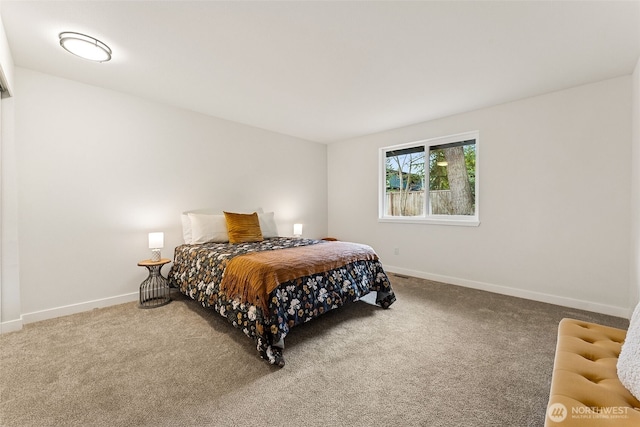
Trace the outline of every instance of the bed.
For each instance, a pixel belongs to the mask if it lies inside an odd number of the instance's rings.
[[[219,237],[211,239],[211,233],[201,239],[197,237],[197,220],[192,216],[193,237],[175,249],[174,261],[168,276],[170,285],[207,308],[213,309],[254,341],[259,355],[273,365],[284,366],[284,339],[294,326],[314,319],[331,310],[359,300],[370,292],[376,292],[375,303],[385,309],[395,302],[395,296],[388,278],[376,253],[369,246],[355,243],[275,236],[273,228],[263,222],[258,229],[259,237],[234,239],[231,223],[225,223],[230,240],[225,242],[225,233],[221,231]],[[252,221],[258,222],[258,214],[254,213]],[[219,227],[223,223],[217,218]],[[245,223],[240,228],[247,228]]]

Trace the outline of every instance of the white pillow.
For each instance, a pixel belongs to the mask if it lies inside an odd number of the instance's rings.
[[[269,212],[267,213],[258,213],[259,222],[263,238],[267,238],[278,237],[278,232],[274,217],[274,212]]]
[[[192,233],[191,222],[189,218],[187,213],[183,213],[182,215],[181,213],[181,218],[183,233],[183,239],[185,244],[191,244],[192,240]]]
[[[196,244],[209,242],[224,243],[229,241],[228,233],[225,216],[223,215],[214,215],[189,213],[188,215],[191,225],[191,229],[192,235],[191,244]]]
[[[621,349],[617,364],[618,377],[623,385],[633,395],[640,400],[640,308],[640,302],[636,307],[632,315],[626,337]]]
[[[189,218],[188,214],[200,214],[213,215],[218,214],[223,215],[221,210],[206,208],[208,209],[201,209],[186,211],[181,214],[181,220],[183,231],[183,239],[185,244],[194,244],[193,239],[191,220]],[[256,212],[260,214],[264,210],[259,207],[251,212],[246,212],[249,213]]]

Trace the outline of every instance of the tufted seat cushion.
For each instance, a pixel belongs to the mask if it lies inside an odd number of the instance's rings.
[[[610,426],[615,427],[640,426],[640,402],[622,385],[617,375],[617,360],[626,335],[624,330],[572,319],[563,319],[559,324],[558,336],[550,395],[545,426],[560,426],[564,427],[577,426]]]

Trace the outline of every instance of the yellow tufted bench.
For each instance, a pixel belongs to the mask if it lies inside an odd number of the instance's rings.
[[[564,427],[576,426],[587,427],[591,426],[640,427],[640,402],[622,385],[617,374],[617,362],[626,333],[624,330],[572,319],[564,318],[559,325],[558,336],[549,402],[545,419],[545,427],[555,426]]]

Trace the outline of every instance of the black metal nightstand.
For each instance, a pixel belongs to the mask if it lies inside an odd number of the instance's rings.
[[[140,286],[139,302],[141,308],[154,308],[167,304],[171,301],[170,294],[170,289],[167,278],[163,277],[161,273],[162,266],[172,261],[169,259],[164,258],[157,261],[147,260],[141,261],[136,265],[146,267],[149,272],[149,276],[144,280]]]

